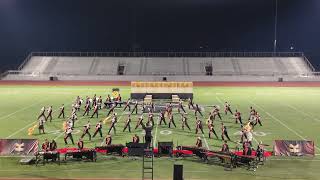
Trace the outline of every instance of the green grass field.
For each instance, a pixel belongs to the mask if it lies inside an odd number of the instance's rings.
[[[250,105],[254,107],[262,117],[263,127],[257,126],[254,132],[254,148],[259,141],[271,145],[268,150],[272,150],[273,140],[278,139],[299,140],[303,139],[314,140],[316,146],[316,154],[320,154],[320,136],[318,135],[320,122],[319,112],[320,102],[320,88],[260,87],[195,87],[194,92],[195,102],[201,105],[218,105],[222,108],[225,101],[230,102],[233,112],[236,108],[242,112],[243,119],[247,119]],[[96,94],[104,97],[111,92],[112,87],[50,86],[0,86],[0,138],[38,138],[41,144],[44,139],[57,139],[58,148],[66,147],[63,142],[62,119],[57,119],[57,112],[53,113],[54,117],[53,122],[46,122],[46,135],[38,135],[37,129],[32,137],[27,135],[27,129],[37,123],[36,119],[42,106],[52,106],[57,111],[61,104],[65,104],[67,117],[70,113],[71,104],[77,95],[84,97]],[[173,164],[184,164],[184,179],[306,179],[319,179],[320,155],[313,158],[288,158],[270,157],[264,166],[259,166],[256,172],[248,171],[243,168],[238,168],[231,171],[224,171],[223,167],[215,165],[205,164],[196,158],[175,159],[167,158],[155,158],[155,179],[172,179]],[[48,164],[44,166],[28,166],[19,164],[20,157],[0,157],[0,177],[31,178],[29,177],[45,178],[141,178],[142,164],[141,159],[134,160],[130,158],[104,156],[99,154],[97,162],[68,162],[59,166],[55,164]],[[177,115],[175,119],[177,127],[170,129],[164,125],[155,127],[153,134],[155,141],[172,141],[176,144],[183,145],[194,145],[197,136],[194,132],[195,121],[192,114],[189,118],[189,124],[192,128],[192,132],[181,130],[181,124]],[[132,131],[132,133],[122,132],[126,115],[121,109],[116,109],[120,119],[117,128],[117,135],[113,135],[113,144],[124,144],[130,141],[134,134],[142,135],[142,130]],[[76,142],[82,133],[82,127],[89,119],[93,127],[98,120],[105,118],[107,110],[103,110],[99,112],[101,118],[96,118],[82,117],[83,111],[77,115],[81,118],[75,125],[81,132],[73,136]],[[222,114],[223,121],[229,129],[229,135],[232,140],[239,140],[239,125],[235,124],[231,115]],[[204,139],[204,146],[212,150],[219,150],[222,144],[221,140],[208,138],[206,125],[204,138],[199,134]],[[85,136],[85,147],[99,146],[104,139],[96,137],[90,143]],[[130,87],[120,87],[120,92],[124,100],[129,97]],[[216,123],[216,131],[220,136],[220,124]],[[103,126],[105,135],[109,127],[109,123]],[[138,117],[134,115],[132,126],[135,126]],[[203,120],[207,119],[209,108],[205,108],[205,116]],[[168,135],[163,134],[163,130],[168,130],[172,133]],[[229,146],[234,149],[235,144],[230,141]],[[191,114],[194,112],[186,111]]]

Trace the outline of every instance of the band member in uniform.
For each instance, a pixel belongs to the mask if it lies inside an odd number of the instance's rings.
[[[42,107],[40,111],[40,114],[37,119],[40,119],[40,117],[44,117],[45,121],[47,121],[47,117],[45,115],[45,107]]]
[[[97,98],[95,93],[94,96],[92,99],[92,107],[94,107],[97,103]]]
[[[221,125],[221,134],[222,132],[221,136],[222,140],[226,140],[224,138],[225,135],[230,142],[230,139],[228,135],[227,128],[222,122]]]
[[[61,114],[63,118],[65,118],[65,114],[64,110],[65,112],[64,104],[62,104],[62,106],[60,108],[60,112],[58,118],[62,117],[61,116]]]
[[[196,146],[196,147],[201,148],[202,146],[202,141],[200,137],[197,137]]]
[[[135,127],[136,130],[140,125],[143,127],[143,115],[141,115],[138,119],[137,123]]]
[[[85,107],[85,111],[83,115],[83,116],[87,115],[88,116],[89,115],[90,107],[90,103],[86,103]]]
[[[132,142],[135,143],[139,143],[139,136],[136,134],[135,134],[132,139]]]
[[[180,99],[178,107],[179,111],[181,109],[185,114],[186,112],[183,106],[183,101]]]
[[[130,127],[131,119],[131,115],[129,114],[125,123],[125,125],[123,131],[124,132],[128,127],[129,132],[131,132],[131,125]]]
[[[214,125],[213,122],[210,122],[209,126],[208,124],[209,130],[209,138],[211,138],[211,134],[213,133],[216,137],[218,140],[218,137],[214,129]]]
[[[260,126],[262,126],[260,114],[257,112],[256,111],[255,118],[256,121],[254,125],[257,125],[259,123]]]
[[[116,105],[120,104],[120,109],[122,107],[122,103],[120,102],[122,102],[122,98],[120,94],[119,93],[116,99]]]
[[[97,101],[98,108],[101,110],[102,108],[102,97],[100,95]]]
[[[190,98],[188,98],[188,107],[189,109],[193,109],[194,108],[194,104],[192,99]]]
[[[89,120],[87,124],[82,127],[84,127],[83,132],[83,133],[81,136],[82,139],[87,133],[89,137],[89,141],[91,141],[91,135],[89,131],[90,129],[90,122]]]
[[[171,127],[171,122],[173,124],[176,129],[176,123],[175,125],[173,114],[171,113],[169,117],[169,121],[168,125],[170,129]]]
[[[169,119],[171,115],[172,114],[172,110],[173,108],[171,103],[169,103],[166,108],[167,116]]]
[[[82,138],[81,137],[77,143],[79,151],[80,150],[82,150],[84,146],[84,143]]]
[[[196,134],[198,134],[199,128],[201,130],[202,134],[204,134],[202,122],[200,119],[198,119],[197,115],[196,118]]]
[[[102,136],[102,120],[101,120],[96,124],[95,131],[93,137],[94,138],[97,134],[99,132],[101,138]]]
[[[110,129],[109,128],[108,134],[108,136],[113,128],[114,134],[116,134],[116,130],[115,125],[117,122],[117,117],[115,112],[112,117]]]
[[[131,113],[132,115],[134,112],[135,110],[135,114],[137,114],[138,108],[138,101],[136,101],[134,105],[134,107]]]
[[[113,114],[115,110],[116,106],[117,105],[113,104],[109,111],[107,115],[107,117],[112,113]]]
[[[196,104],[194,108],[195,112],[195,114],[194,112],[195,116],[197,116],[197,112],[199,112],[200,115],[203,116],[201,112],[201,110],[198,104]]]
[[[220,120],[222,120],[219,110],[219,108],[218,107],[214,105],[213,108],[212,115],[213,113],[213,120],[215,120],[215,117],[218,116]]]
[[[190,128],[187,121],[187,117],[186,116],[182,114],[182,128],[184,131],[184,126],[186,126],[189,130],[190,131],[192,130]]]
[[[39,130],[39,134],[41,134],[41,130],[43,134],[45,134],[45,130],[44,126],[45,120],[43,119],[45,119],[42,115],[39,119],[39,124],[38,128]]]
[[[229,102],[225,102],[225,112],[226,116],[228,111],[229,112],[233,115],[233,112],[231,111],[230,104],[227,103]]]
[[[108,146],[112,144],[112,136],[108,134],[106,137],[105,142],[107,147]]]
[[[128,109],[131,113],[130,99],[130,98],[126,101],[125,106],[123,110],[124,112],[128,107]]]
[[[67,146],[67,143],[68,145],[67,140],[69,137],[71,141],[73,145],[74,143],[72,134],[72,130],[73,131],[71,127],[68,127],[65,132],[65,134],[64,141]]]
[[[251,120],[255,117],[254,116],[256,113],[255,109],[252,107],[250,107],[250,112],[248,120],[250,121]]]
[[[225,142],[224,140],[224,144],[222,146],[221,152],[228,153],[229,153],[229,147],[226,140]]]
[[[235,110],[235,121],[236,123],[240,122],[241,126],[243,123],[242,122],[241,113],[239,111]]]
[[[152,136],[152,132],[153,126],[151,126],[151,125],[147,123],[147,125],[144,125],[142,122],[142,127],[145,131],[145,142],[148,148],[151,147]]]
[[[104,103],[106,107],[110,108],[111,106],[111,98],[109,94],[108,94],[106,99],[105,103]]]
[[[98,113],[99,107],[98,109],[98,105],[97,103],[94,107],[94,111],[91,117],[92,119],[95,114],[96,114],[97,119],[98,117]]]
[[[47,110],[48,114],[46,118],[48,120],[50,117],[50,123],[52,120],[52,113],[53,109],[52,111],[52,106],[49,106]]]
[[[42,147],[42,151],[45,152],[49,151],[50,149],[50,144],[48,140],[46,138],[45,140],[41,147]]]
[[[148,115],[148,119],[147,123],[151,123],[153,127],[155,123],[154,124],[153,114],[150,108],[148,108],[149,112]]]
[[[160,124],[159,122],[160,126],[162,123],[163,121],[166,126],[167,124],[165,119],[165,115],[164,111],[160,111],[159,117],[160,119]]]
[[[57,148],[57,144],[55,140],[51,140],[53,141],[50,143],[50,151],[55,151]]]

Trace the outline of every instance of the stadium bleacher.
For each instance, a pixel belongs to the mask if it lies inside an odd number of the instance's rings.
[[[168,77],[168,80],[182,80],[186,79],[196,81],[255,81],[259,80],[266,81],[274,81],[281,77],[288,81],[295,80],[309,76],[313,73],[314,69],[303,55],[297,56],[279,56],[275,57],[269,56],[258,56],[238,57],[234,56],[220,57],[158,57],[127,57],[117,56],[111,57],[83,56],[61,56],[33,55],[25,62],[21,66],[20,70],[16,71],[10,71],[1,79],[6,80],[48,80],[49,77],[56,76],[60,80],[136,80],[137,77],[140,80],[157,80],[161,81],[164,76]],[[213,68],[207,77],[206,68],[209,66]]]

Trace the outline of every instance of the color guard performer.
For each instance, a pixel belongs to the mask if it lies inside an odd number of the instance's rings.
[[[143,127],[143,115],[141,115],[138,119],[137,123],[135,127],[136,130],[140,125]]]
[[[235,110],[235,123],[236,123],[240,122],[241,126],[243,123],[242,122],[241,113],[239,111]]]
[[[251,106],[250,109],[249,118],[248,119],[249,121],[253,119],[256,113],[255,109]]]
[[[222,132],[221,136],[222,140],[225,140],[224,136],[226,136],[229,141],[231,141],[228,135],[227,128],[222,122],[221,125],[221,134]]]
[[[88,116],[89,115],[90,107],[90,103],[86,103],[85,107],[85,111],[83,115],[83,116],[87,115]]]
[[[123,131],[124,132],[128,127],[129,132],[131,132],[131,125],[130,127],[131,119],[131,115],[129,114],[126,121],[125,120],[125,125]]]
[[[113,104],[110,109],[107,115],[107,117],[111,114],[113,114],[115,112],[116,104]]]
[[[72,143],[73,145],[74,143],[72,133],[73,131],[71,127],[68,127],[65,132],[65,134],[64,141],[67,146],[67,143],[68,145],[67,140],[69,137]]]
[[[184,130],[184,126],[186,126],[189,130],[190,132],[191,130],[189,126],[187,121],[187,117],[186,116],[182,114],[182,130]]]
[[[162,123],[163,121],[166,126],[167,124],[165,118],[165,112],[164,111],[160,111],[159,116],[160,120],[159,124],[161,125]]]
[[[215,120],[215,117],[218,116],[220,120],[222,120],[221,116],[219,111],[220,111],[218,107],[215,105],[213,107],[213,112],[212,110],[213,116],[213,120]]]
[[[228,111],[229,112],[233,115],[233,112],[231,111],[230,104],[227,103],[229,102],[225,102],[225,110],[224,108],[226,116]]]
[[[42,115],[39,119],[39,124],[38,128],[39,130],[39,134],[41,134],[41,130],[44,135],[45,133],[45,128],[44,127],[45,119]]]
[[[147,122],[152,124],[153,127],[155,123],[154,124],[153,114],[150,108],[147,109],[149,110],[148,117],[148,121]]]
[[[173,124],[176,129],[176,123],[175,125],[173,114],[171,113],[169,117],[169,121],[168,125],[170,129],[171,127],[171,122]]]
[[[101,120],[96,124],[95,131],[93,137],[94,138],[97,134],[98,133],[99,133],[101,138],[102,136],[102,120]]]
[[[131,112],[130,102],[130,98],[129,97],[125,104],[125,106],[123,110],[124,112],[128,107],[129,112]]]
[[[91,135],[89,131],[90,129],[91,124],[90,126],[90,122],[89,120],[87,124],[82,127],[84,127],[83,132],[83,134],[81,136],[82,139],[87,133],[89,137],[89,141],[91,141]]]
[[[260,126],[262,126],[261,118],[259,113],[257,111],[255,115],[255,121],[256,119],[255,125],[257,125],[259,123]]]
[[[202,134],[204,134],[202,122],[200,119],[198,119],[197,115],[196,117],[196,132],[194,133],[198,134],[199,128],[201,130]]]
[[[77,143],[78,149],[81,150],[84,148],[84,143],[82,138],[81,137]]]
[[[94,111],[91,117],[92,119],[95,114],[98,119],[98,112],[99,108],[97,103],[94,107]]]
[[[52,113],[53,109],[52,111],[52,106],[49,106],[47,110],[48,114],[46,118],[48,120],[50,117],[50,123],[52,120]]]
[[[200,115],[203,116],[201,112],[201,110],[198,104],[196,104],[194,108],[195,112],[195,114],[194,112],[195,116],[197,116],[197,112],[199,112]]]
[[[209,125],[209,138],[211,138],[211,134],[213,133],[218,140],[218,137],[214,129],[214,125],[212,121]]]
[[[188,98],[188,106],[189,110],[192,109],[194,109],[194,104],[192,99],[190,98]]]
[[[61,116],[61,114],[64,119],[65,117],[65,108],[63,103],[62,106],[60,108],[60,112],[58,118],[62,117]]]
[[[112,136],[108,134],[105,139],[106,146],[108,146],[112,144]]]
[[[37,119],[40,119],[42,116],[45,120],[46,121],[47,121],[47,117],[45,115],[45,107],[42,107],[40,111],[40,114]]]
[[[202,146],[202,141],[200,137],[197,137],[196,146],[196,147],[201,148]]]
[[[136,134],[135,134],[132,139],[132,142],[135,143],[139,143],[139,136]]]
[[[178,106],[178,110],[180,111],[180,108],[185,114],[186,112],[183,106],[183,102],[180,98]]]
[[[228,153],[229,153],[229,147],[226,140],[225,142],[224,140],[224,144],[222,145],[221,152]]]
[[[134,107],[131,113],[132,115],[134,112],[135,110],[135,114],[137,114],[138,108],[138,101],[135,101]]]
[[[108,136],[113,128],[114,134],[116,134],[116,130],[115,125],[117,122],[117,117],[115,112],[112,117],[110,129],[109,128],[108,134]]]

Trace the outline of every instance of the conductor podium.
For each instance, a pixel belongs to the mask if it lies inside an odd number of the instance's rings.
[[[152,99],[172,99],[172,96],[177,97],[177,96],[182,99],[194,98],[193,97],[193,83],[191,82],[131,82],[131,98],[134,99],[143,99],[147,96],[148,97],[152,97]]]

